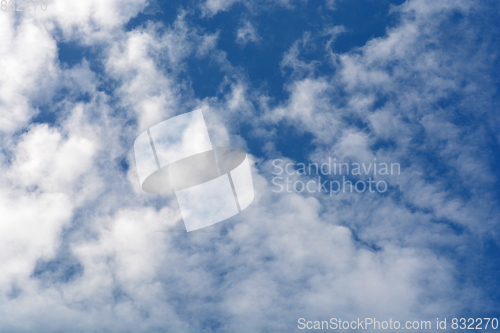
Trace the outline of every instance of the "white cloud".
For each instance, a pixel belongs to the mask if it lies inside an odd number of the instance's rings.
[[[17,154],[12,167],[14,181],[19,184],[28,187],[37,185],[42,191],[47,190],[51,191],[64,189],[70,184],[74,183],[83,173],[87,172],[90,167],[93,163],[92,159],[96,151],[96,144],[90,140],[84,137],[73,136],[65,140],[62,137],[61,133],[45,125],[33,126],[24,136],[22,140],[17,146]]]
[[[318,47],[318,40],[327,37],[329,39],[321,46],[330,53],[330,57],[334,59],[338,58],[338,55],[333,54],[331,50],[336,38],[341,34],[345,32],[345,28],[342,26],[333,26],[322,30],[322,31],[314,35],[309,31],[304,32],[302,38],[294,42],[288,51],[284,54],[283,59],[280,65],[282,69],[291,68],[295,77],[301,77],[314,76],[318,66],[320,66],[324,61],[324,59],[316,59],[308,62],[300,58],[306,55],[312,51],[317,51]]]
[[[254,27],[250,21],[245,21],[241,27],[237,29],[236,36],[236,40],[239,44],[244,45],[245,45],[250,42],[254,42],[255,43],[259,41],[260,37]]]
[[[30,118],[38,112],[32,106],[31,96],[43,95],[44,89],[49,87],[57,74],[57,69],[55,65],[56,51],[56,44],[45,27],[36,25],[30,20],[22,20],[17,26],[12,15],[3,15],[1,19],[0,38],[0,53],[2,57],[0,64],[0,70],[2,74],[0,78],[0,132],[12,132],[27,124]]]
[[[284,0],[262,1],[238,0],[207,0],[201,4],[201,9],[204,15],[208,16],[212,16],[222,11],[228,11],[234,4],[241,3],[247,7],[251,11],[256,11],[264,9],[271,9],[277,7],[293,8],[294,2],[296,1],[290,0]]]
[[[312,42],[322,47],[328,60],[335,37],[342,29],[320,33],[329,39],[323,43],[307,33],[284,56],[282,65],[295,71],[286,87],[291,97],[276,107],[267,106],[268,98],[253,89],[217,48],[218,35],[202,34],[180,15],[170,28],[152,24],[124,33],[121,26],[147,4],[90,1],[76,4],[51,3],[56,10],[35,19],[23,18],[17,26],[4,14],[1,28],[0,67],[6,70],[0,90],[2,113],[2,145],[0,164],[0,248],[2,330],[151,331],[167,328],[175,331],[225,330],[291,330],[299,317],[316,318],[371,316],[413,320],[455,315],[468,306],[477,311],[484,296],[478,286],[457,280],[456,262],[435,248],[465,252],[473,239],[496,228],[498,212],[491,206],[487,192],[476,191],[494,177],[481,150],[487,137],[481,129],[469,132],[453,123],[451,115],[434,105],[449,92],[461,89],[460,80],[468,78],[456,69],[469,59],[450,62],[449,50],[425,47],[438,41],[435,33],[449,11],[467,10],[469,2],[407,1],[399,10],[403,18],[401,24],[353,52],[335,56],[333,75],[317,75],[314,63],[300,59]],[[403,163],[403,174],[386,179],[402,197],[344,194],[333,197],[292,193],[272,193],[270,156],[283,154],[268,144],[269,156],[252,157],[256,197],[254,204],[232,220],[207,228],[206,232],[184,234],[176,201],[170,197],[158,198],[140,191],[130,148],[136,135],[148,126],[196,105],[201,105],[216,144],[246,146],[238,128],[243,123],[252,127],[253,134],[275,140],[273,127],[282,121],[314,136],[315,150],[308,152],[314,161],[333,156],[366,161],[377,160]],[[88,61],[66,69],[57,60],[55,31],[44,28],[48,21],[61,26],[65,37],[83,43],[106,43],[101,52],[105,79],[115,80],[118,87],[110,96],[98,89],[105,80],[91,71]],[[194,101],[189,87],[180,76],[188,56],[216,57],[227,74],[219,96]],[[75,259],[83,270],[67,281],[50,281],[32,275],[38,263],[54,260],[62,253]],[[411,153],[433,151],[471,196],[467,200],[457,195],[447,182],[449,175],[430,175],[426,162]],[[69,92],[53,107],[58,117],[54,124],[27,124],[38,111],[30,104],[40,100],[51,100],[62,86]],[[235,1],[208,1],[204,3],[212,14],[230,7]],[[465,95],[471,105],[477,92],[470,82]],[[75,96],[84,92],[90,96],[86,102],[76,101]],[[381,94],[388,100],[381,106],[374,106]],[[124,160],[132,165],[127,172],[119,167]],[[462,234],[453,229],[458,225],[468,229]],[[22,61],[33,61],[33,67],[22,67]],[[381,141],[389,145],[375,148]]]
[[[225,11],[227,10],[234,4],[241,1],[242,0],[207,0],[204,4],[205,11],[210,14],[213,15],[220,11]]]

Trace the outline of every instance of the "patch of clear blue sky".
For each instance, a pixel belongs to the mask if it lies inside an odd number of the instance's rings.
[[[357,46],[362,46],[371,38],[383,36],[387,27],[394,24],[395,16],[389,14],[389,6],[402,4],[403,0],[361,0],[359,1],[339,1],[334,10],[329,9],[323,1],[294,2],[292,9],[276,5],[261,10],[255,9],[251,11],[242,3],[235,4],[226,11],[222,11],[211,17],[202,17],[199,9],[193,9],[198,2],[187,1],[165,1],[159,3],[162,11],[152,15],[140,14],[129,22],[128,29],[144,24],[147,20],[160,21],[168,26],[174,22],[180,9],[189,10],[186,19],[207,33],[219,32],[218,48],[226,52],[227,58],[232,65],[243,69],[251,84],[255,87],[267,90],[270,96],[278,102],[288,97],[283,88],[288,76],[280,70],[280,66],[284,53],[307,31],[316,34],[326,28],[342,24],[348,32],[338,37],[334,45],[335,52],[346,52]],[[188,70],[195,96],[199,98],[216,95],[218,87],[224,75],[217,66],[206,59],[197,59],[193,57]],[[256,43],[250,42],[243,46],[236,42],[236,31],[246,21],[251,21],[261,39]],[[318,54],[313,52],[308,55],[314,60]]]
[[[249,10],[244,4],[238,3],[228,9],[213,16],[203,16],[199,8],[199,2],[191,1],[162,1],[151,6],[156,8],[152,14],[149,10],[139,14],[126,25],[126,30],[131,30],[150,21],[161,22],[166,26],[172,26],[181,10],[187,11],[185,20],[205,33],[219,33],[217,48],[225,52],[229,62],[243,72],[250,87],[265,91],[271,98],[271,104],[281,104],[288,96],[285,86],[290,78],[290,69],[279,67],[284,55],[297,40],[306,32],[316,35],[325,29],[340,25],[344,26],[347,31],[339,36],[332,47],[335,52],[342,53],[363,45],[370,39],[385,35],[387,28],[395,24],[396,17],[389,14],[390,6],[402,4],[402,0],[361,0],[357,1],[338,1],[335,10],[329,9],[323,1],[295,2],[292,9],[276,5],[269,6],[265,9]],[[220,94],[219,87],[226,73],[211,59],[192,56],[188,61],[187,72],[195,97],[202,99]],[[314,137],[308,133],[298,133],[285,124],[279,124],[276,129],[278,139],[275,146],[287,156],[299,160],[307,159],[306,152],[312,150],[311,142]],[[59,51],[59,59],[63,66],[73,66],[81,62],[84,58],[88,60],[92,69],[99,73],[102,68],[99,63],[99,49],[92,49],[73,42],[60,41],[58,45]],[[236,42],[236,31],[247,21],[251,22],[260,38],[257,43],[249,42],[243,45]],[[317,49],[307,51],[304,57],[304,61],[319,60],[325,61],[324,45],[318,45]],[[248,137],[248,144],[252,154],[261,155],[262,142]],[[55,119],[52,113],[42,109],[41,115],[35,121],[52,123]],[[327,65],[320,65],[319,75],[330,75],[334,68]],[[250,129],[242,125],[242,134]]]
[[[211,17],[203,17],[193,1],[166,1],[158,3],[162,11],[152,15],[140,13],[126,25],[128,31],[149,21],[159,21],[168,26],[175,21],[180,10],[190,10],[186,19],[207,33],[220,32],[217,47],[227,53],[227,58],[232,65],[243,69],[253,86],[263,88],[278,102],[286,98],[286,93],[283,88],[288,76],[280,70],[280,64],[284,53],[307,31],[317,33],[328,27],[343,25],[348,31],[338,37],[334,45],[335,52],[346,52],[357,46],[362,46],[371,38],[383,36],[387,27],[394,23],[394,16],[389,15],[389,6],[401,4],[402,0],[383,0],[377,1],[370,0],[358,1],[339,1],[335,10],[328,9],[323,2],[310,1],[305,3],[297,2],[292,9],[276,6],[251,14],[245,5],[238,3],[234,5],[227,11],[223,11]],[[224,75],[218,65],[206,59],[192,57],[189,61],[188,72],[196,98],[202,98],[216,95],[218,87]],[[60,62],[68,66],[73,66],[85,58],[92,63],[96,55],[94,51],[77,43],[60,41],[58,45]],[[236,32],[245,20],[252,22],[261,38],[259,42],[241,45],[236,42]],[[309,53],[310,59],[316,59],[316,53]]]

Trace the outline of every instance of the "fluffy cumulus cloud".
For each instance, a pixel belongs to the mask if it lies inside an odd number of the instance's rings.
[[[301,6],[312,6],[317,17],[329,17],[347,3],[329,1],[319,4],[292,1],[258,2],[208,0],[194,7],[178,7],[176,16],[164,23],[157,18],[168,13],[159,2],[131,1],[49,1],[47,11],[27,13],[1,12],[0,19],[0,239],[0,331],[295,331],[298,319],[320,320],[374,317],[381,320],[433,320],[437,317],[489,317],[498,307],[500,298],[494,287],[500,267],[494,254],[499,242],[498,113],[495,69],[498,37],[487,25],[498,5],[490,2],[410,0],[388,7],[385,31],[343,51],[342,44],[355,28],[331,19],[323,26],[308,23],[293,41],[269,38],[268,15],[301,15]],[[164,119],[201,107],[215,144],[238,146],[250,152],[256,198],[248,209],[229,220],[196,232],[186,233],[175,197],[150,195],[141,190],[134,162],[133,143],[139,133]],[[318,192],[318,174],[280,174],[291,179],[290,191],[278,191],[275,158],[297,171],[300,163],[388,163],[398,163],[398,172],[373,177],[386,183],[385,193]],[[264,78],[277,75],[278,97],[244,65],[254,63],[250,49],[265,53],[271,43],[282,47],[272,72],[260,73]],[[218,16],[239,15],[231,31],[226,25],[211,29]],[[61,53],[67,45],[82,54],[71,64]],[[210,93],[199,94],[199,80],[213,82]],[[314,181],[314,191],[301,191],[298,182]],[[348,181],[367,180],[368,175],[349,175]],[[320,175],[328,188],[335,177]],[[233,54],[241,53],[242,63]],[[201,66],[208,68],[200,77]]]

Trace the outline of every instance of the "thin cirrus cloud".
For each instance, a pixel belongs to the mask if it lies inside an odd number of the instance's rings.
[[[237,30],[236,35],[236,42],[242,45],[244,45],[250,42],[257,42],[261,39],[251,22],[247,21],[245,21],[241,27]]]
[[[152,21],[130,28],[126,24],[149,5],[144,2],[106,2],[50,3],[48,11],[37,16],[1,15],[0,100],[0,210],[1,330],[146,331],[165,329],[179,331],[296,331],[298,318],[363,317],[409,320],[459,316],[465,313],[480,317],[493,312],[499,299],[491,287],[497,267],[486,245],[498,243],[498,175],[495,168],[498,139],[493,69],[494,34],[479,40],[484,27],[477,19],[484,9],[472,1],[433,1],[413,0],[391,8],[397,19],[384,36],[374,37],[347,52],[338,52],[335,44],[354,29],[345,23],[305,28],[294,42],[283,47],[275,72],[285,78],[285,98],[276,101],[266,88],[250,82],[244,67],[232,65],[232,53],[221,46],[225,32],[203,26],[225,11],[243,12],[230,34],[233,42],[262,48],[266,31],[259,29],[259,15],[251,6],[233,7],[235,1],[208,1],[197,8],[180,8],[176,20],[167,25]],[[256,197],[254,203],[242,214],[200,233],[182,233],[182,220],[175,199],[142,193],[133,160],[132,142],[147,127],[196,107],[202,108],[212,140],[216,145],[241,147],[250,152]],[[383,195],[348,193],[335,196],[300,193],[273,193],[273,158],[289,162],[324,162],[328,157],[369,163],[374,160],[401,163],[402,174],[385,177],[390,189]],[[190,76],[204,60],[219,69],[223,76],[214,96],[195,97]],[[59,58],[58,45],[63,42],[89,47],[91,54],[70,67]],[[290,138],[309,137],[300,146],[307,161],[294,160],[291,147],[278,144],[284,126]],[[292,3],[278,2],[280,10],[297,10]],[[322,13],[335,12],[330,1]],[[295,180],[315,180],[315,174]],[[251,11],[252,23],[246,19]]]

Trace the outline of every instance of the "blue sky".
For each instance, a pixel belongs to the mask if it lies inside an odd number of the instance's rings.
[[[0,254],[0,331],[267,332],[299,331],[297,319],[320,320],[374,317],[380,320],[425,320],[467,318],[499,317],[500,209],[499,7],[495,1],[254,0],[154,1],[137,0],[68,2],[53,0],[44,12],[0,12]],[[256,199],[244,212],[199,232],[186,233],[175,196],[158,196],[142,192],[135,167],[133,144],[139,133],[163,120],[201,107],[214,145],[244,148],[251,158]],[[385,193],[275,193],[273,160],[280,159],[285,163],[323,163],[330,158],[349,163],[400,163],[402,173],[374,177],[388,185]],[[290,175],[292,182],[316,181],[317,175]],[[367,178],[349,175],[352,182]],[[324,180],[342,180],[327,175]]]

